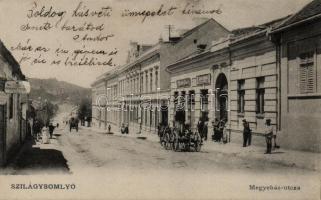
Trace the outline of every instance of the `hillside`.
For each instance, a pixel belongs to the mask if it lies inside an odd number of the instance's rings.
[[[41,99],[46,99],[55,103],[67,103],[76,105],[80,102],[81,98],[91,98],[91,90],[88,88],[84,88],[67,82],[61,81],[56,80],[58,79],[42,79],[30,78],[27,80],[29,80],[31,87],[30,98],[33,99],[37,99],[41,96]]]

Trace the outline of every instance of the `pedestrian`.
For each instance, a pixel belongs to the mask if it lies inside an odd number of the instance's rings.
[[[218,138],[219,132],[219,121],[216,117],[215,119],[212,123],[213,127],[213,131],[212,140],[216,142],[217,142],[219,137]]]
[[[208,133],[208,124],[209,123],[205,122],[202,128],[202,139],[203,137],[205,141],[207,141]]]
[[[108,133],[112,132],[111,131],[111,125],[109,123],[108,129]]]
[[[43,144],[47,144],[50,143],[49,136],[49,126],[47,122],[46,124],[41,130],[42,138],[42,142]]]
[[[125,134],[125,130],[126,128],[124,123],[122,123],[121,128],[121,134]]]
[[[246,147],[249,142],[249,138],[251,133],[251,130],[249,124],[246,120],[246,119],[241,120],[243,121],[243,147]]]
[[[274,149],[278,148],[276,149],[280,148],[279,144],[278,146],[276,140],[277,136],[277,132],[275,129],[273,132],[274,148]]]
[[[223,137],[223,132],[225,124],[225,121],[224,120],[220,120],[218,130],[218,136],[216,137],[218,137],[217,141],[220,142],[222,141]]]
[[[43,127],[41,122],[37,119],[36,119],[33,125],[34,126],[33,128],[34,132],[34,136],[37,142],[38,141],[40,140],[41,131],[42,127]]]
[[[59,123],[57,123],[56,126],[57,129],[59,127]]]
[[[126,124],[125,130],[125,134],[129,134],[129,124]]]
[[[48,127],[50,136],[50,139],[52,139],[54,128],[55,130],[55,125],[54,127],[52,123],[50,123]]]
[[[223,133],[223,144],[226,144],[228,141],[228,135],[227,130],[226,123],[224,124]]]
[[[201,136],[202,137],[203,137],[202,133],[203,129],[203,124],[201,120],[199,120],[197,125],[197,129],[199,133]]]
[[[266,141],[267,149],[265,153],[266,154],[271,154],[272,144],[273,130],[273,126],[271,124],[271,119],[266,119],[265,128],[265,137]]]

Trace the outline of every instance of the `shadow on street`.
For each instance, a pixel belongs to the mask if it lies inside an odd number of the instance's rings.
[[[68,168],[67,161],[63,155],[61,151],[54,149],[42,149],[36,146],[32,146],[36,143],[30,140],[25,143],[25,144],[21,152],[13,162],[14,175],[15,174],[53,174],[70,173],[69,166]]]

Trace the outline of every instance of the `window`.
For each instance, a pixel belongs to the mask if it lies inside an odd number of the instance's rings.
[[[208,121],[208,90],[206,89],[199,91],[201,92],[200,96],[201,95],[200,99],[201,101],[201,116],[200,114],[201,121]]]
[[[183,91],[182,90],[181,95],[179,99],[179,103],[180,107],[181,110],[185,110],[186,93],[187,92]]]
[[[154,91],[153,90],[153,75],[154,74],[150,73],[150,92]]]
[[[146,84],[145,85],[145,91],[143,92],[148,92],[148,74],[146,71],[145,80]]]
[[[174,111],[176,111],[178,103],[178,94],[179,96],[178,92],[174,92],[174,97],[173,95],[174,99],[173,98],[174,106]]]
[[[207,89],[205,90],[201,90],[201,110],[203,111],[207,111],[208,109],[208,91]]]
[[[244,113],[245,100],[244,98],[245,94],[245,90],[244,88],[245,84],[245,80],[238,80],[237,84],[238,84],[237,88],[238,98],[237,107],[238,105],[237,109],[238,113]]]
[[[9,99],[9,119],[12,119],[13,117],[14,107],[13,103],[14,104],[13,98],[13,94],[10,94]]]
[[[143,74],[141,74],[140,87],[140,91],[142,94],[143,90],[143,78],[144,78]]]
[[[308,93],[314,93],[316,90],[316,79],[314,63],[314,52],[312,51],[313,52],[304,53],[300,55],[299,77],[300,92],[301,94]]]
[[[155,87],[157,91],[158,85],[158,71],[155,71]]]
[[[188,101],[188,109],[190,110],[194,110],[195,108],[195,91],[191,91],[189,92]]]
[[[264,86],[264,81],[265,81],[264,77],[259,77],[258,79],[257,77],[256,83],[257,81],[256,94],[256,113],[259,114],[264,114],[264,95],[265,91]]]

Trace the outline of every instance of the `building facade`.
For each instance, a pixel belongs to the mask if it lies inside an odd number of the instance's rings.
[[[168,72],[162,69],[161,60],[162,59],[161,53],[168,44],[161,41],[153,46],[144,45],[140,45],[136,43],[131,43],[131,47],[128,58],[128,63],[111,73],[105,74],[97,79],[93,85],[93,101],[96,104],[93,116],[95,119],[95,127],[105,128],[111,124],[112,129],[118,130],[122,124],[127,124],[131,133],[138,133],[143,131],[155,133],[159,123],[168,124],[168,112],[166,108],[168,104]]]
[[[279,136],[281,145],[287,148],[309,151],[317,152],[321,151],[321,88],[321,0],[314,0],[279,26],[272,30],[271,35],[277,47],[278,64],[280,65],[281,82],[280,89],[281,112],[280,125],[280,132]]]
[[[241,145],[243,141],[243,119],[247,120],[252,130],[252,145],[265,145],[264,132],[266,119],[270,119],[277,133],[278,143],[285,148],[320,152],[321,117],[320,113],[321,101],[321,58],[320,54],[321,44],[321,4],[320,0],[314,0],[297,13],[260,25],[229,31],[212,19],[205,22],[174,39],[167,42],[161,41],[151,47],[134,44],[129,54],[128,63],[112,74],[106,74],[95,82],[94,87],[95,94],[104,93],[108,90],[113,91],[108,98],[119,97],[112,104],[122,111],[117,114],[110,112],[115,119],[111,123],[118,127],[123,123],[128,123],[133,132],[145,131],[154,133],[159,122],[182,128],[183,124],[190,124],[193,132],[197,130],[198,121],[207,121],[209,135],[213,133],[212,122],[216,119],[225,121],[230,140]],[[94,112],[98,122],[104,118],[100,112]],[[167,107],[166,111],[158,108]]]
[[[229,133],[229,139],[237,143],[242,143],[243,131],[243,125],[242,120],[245,119],[249,122],[254,136],[261,136],[259,137],[253,137],[253,143],[261,145],[265,143],[263,136],[265,119],[271,119],[274,126],[279,127],[278,122],[279,115],[278,106],[278,88],[278,75],[275,44],[270,40],[267,34],[270,29],[285,20],[285,17],[262,25],[259,27],[253,27],[240,29],[229,32],[217,38],[212,37],[212,43],[209,49],[177,62],[167,67],[171,74],[171,82],[172,106],[170,118],[173,122],[182,124],[187,123],[191,125],[193,131],[196,131],[198,121],[205,121],[209,122],[208,131],[212,135],[213,129],[212,125],[215,119],[224,120]],[[176,110],[177,106],[181,106],[183,102],[185,110]]]
[[[28,101],[28,97],[26,93],[28,89],[23,87],[19,88],[15,87],[15,85],[20,86],[21,81],[26,81],[25,77],[22,73],[19,65],[8,50],[6,48],[0,40],[0,42],[0,100],[0,165],[4,166],[10,158],[19,148],[23,143],[26,137],[26,130]],[[20,92],[19,89],[24,90],[23,92]]]

